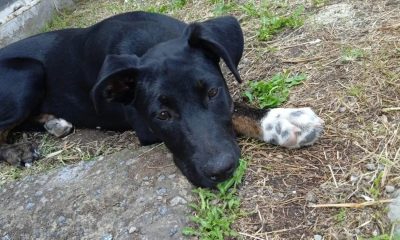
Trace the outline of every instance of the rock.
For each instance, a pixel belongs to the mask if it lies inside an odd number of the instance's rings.
[[[388,209],[389,209],[388,213],[388,217],[393,224],[394,226],[394,238],[392,239],[400,239],[400,224],[398,224],[400,221],[400,194],[398,194],[394,201],[388,205]]]
[[[120,239],[183,239],[182,230],[188,223],[191,210],[187,207],[186,202],[191,200],[192,186],[174,165],[168,150],[162,147],[149,151],[150,147],[141,147],[137,152],[127,150],[99,159],[91,161],[83,161],[77,164],[55,169],[43,174],[30,176],[19,181],[4,184],[1,188],[0,201],[0,238],[7,239],[21,239],[21,236],[31,236],[35,239],[101,239],[105,240]],[[166,177],[159,179],[161,175],[166,176],[175,175],[171,178]],[[143,180],[149,184],[143,184]]]
[[[111,234],[107,234],[103,236],[102,236],[101,240],[113,240],[113,236]]]
[[[385,187],[385,191],[388,193],[391,193],[395,191],[395,187],[390,185],[386,185]]]
[[[376,170],[376,165],[372,163],[368,163],[370,164],[366,164],[365,166],[368,171],[372,171]]]
[[[175,206],[179,204],[185,204],[188,202],[185,199],[179,196],[174,197],[172,200],[171,198],[170,205],[171,206]]]
[[[311,191],[309,192],[308,192],[305,198],[307,202],[314,203],[318,202],[317,201],[317,197],[315,193]]]
[[[323,240],[323,237],[320,235],[314,235],[314,240]]]
[[[128,233],[131,234],[135,233],[137,230],[137,228],[133,226],[129,228]]]

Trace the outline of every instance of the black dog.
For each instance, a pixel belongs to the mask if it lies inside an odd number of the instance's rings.
[[[309,109],[275,109],[271,111],[261,111],[238,108],[232,122],[234,106],[219,66],[219,59],[223,60],[237,81],[241,81],[237,68],[243,51],[243,35],[239,24],[234,17],[222,17],[199,23],[187,24],[167,16],[141,12],[134,12],[114,16],[88,28],[61,30],[37,35],[7,46],[0,51],[0,141],[5,142],[9,131],[13,129],[32,129],[38,124],[58,137],[69,133],[73,126],[80,128],[100,128],[114,130],[125,130],[134,129],[141,143],[145,145],[163,141],[173,154],[176,164],[192,183],[200,186],[211,187],[231,176],[237,165],[240,154],[235,138],[234,128],[240,133],[257,137],[269,142],[290,147],[298,147],[312,144],[317,139],[322,128],[322,121]],[[35,149],[19,150],[19,146],[3,145],[0,158],[13,164],[30,163],[35,156]]]

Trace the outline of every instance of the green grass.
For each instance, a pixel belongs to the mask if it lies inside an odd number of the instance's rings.
[[[282,31],[287,28],[296,28],[302,26],[304,22],[303,11],[304,13],[304,7],[301,5],[295,9],[292,13],[288,14],[289,10],[285,4],[279,2],[267,1],[263,1],[257,5],[254,1],[249,1],[243,4],[238,4],[232,1],[220,0],[211,0],[210,3],[214,4],[214,15],[218,16],[234,12],[235,11],[239,11],[243,13],[249,17],[256,18],[259,22],[260,27],[257,32],[258,39],[261,41],[265,41],[269,40],[276,34]],[[279,13],[275,8],[280,8],[282,9]]]
[[[175,0],[171,2],[157,6],[151,6],[145,9],[144,10],[148,12],[161,13],[168,13],[173,11],[176,10],[182,9],[188,2],[188,0]]]
[[[347,63],[356,61],[364,57],[365,56],[365,52],[363,49],[353,48],[346,48],[342,50],[341,62],[343,63]]]
[[[394,239],[392,240],[396,240],[400,239],[398,237],[397,239],[395,235],[394,238],[391,238],[388,234],[382,234],[384,235],[379,235],[374,237],[365,239],[366,238],[360,238],[360,240],[389,240]]]
[[[264,12],[260,15],[260,19],[261,25],[258,31],[258,39],[261,41],[267,41],[271,39],[274,35],[280,32],[286,28],[296,28],[302,26],[304,22],[302,15],[304,11],[304,7],[299,7],[293,13],[286,16],[284,15],[277,15],[271,12]]]
[[[254,81],[250,82],[248,90],[244,92],[244,96],[248,99],[250,103],[254,104],[261,108],[267,108],[276,107],[280,105],[286,101],[289,97],[290,90],[293,86],[301,84],[307,77],[303,74],[292,74],[288,72],[285,72],[274,75],[270,80],[266,80]]]
[[[341,208],[343,209],[340,209],[339,213],[335,216],[335,220],[339,223],[343,223],[346,219],[347,213],[345,208]]]
[[[316,7],[320,7],[326,5],[328,2],[328,0],[312,0],[312,5]]]
[[[362,95],[364,91],[363,87],[359,85],[353,85],[355,86],[351,86],[348,90],[349,91],[347,91],[349,95],[355,97],[360,98]]]
[[[381,186],[380,187],[384,173],[382,170],[374,180],[372,185],[369,191],[371,195],[372,195],[374,199],[377,199],[381,194],[381,190],[380,192]]]
[[[237,218],[243,215],[240,211],[240,199],[237,193],[237,189],[241,182],[247,167],[247,163],[246,160],[241,159],[239,165],[232,178],[218,185],[217,190],[213,190],[198,188],[192,191],[198,196],[198,202],[190,204],[190,207],[194,209],[197,215],[191,217],[191,220],[195,226],[183,228],[183,234],[191,236],[196,236],[203,240],[222,240],[228,237],[234,237],[238,234],[232,229],[232,225]]]

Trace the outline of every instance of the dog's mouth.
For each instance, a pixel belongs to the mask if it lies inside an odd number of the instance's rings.
[[[205,165],[198,166],[194,164],[188,164],[187,161],[183,161],[178,158],[174,157],[174,161],[185,177],[194,185],[198,187],[212,188],[216,188],[217,185],[231,178],[233,175],[238,165],[238,161],[231,167],[225,171],[222,171],[217,174],[213,173],[215,172],[205,170]]]

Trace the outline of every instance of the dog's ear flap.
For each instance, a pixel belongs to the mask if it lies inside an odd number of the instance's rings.
[[[242,82],[239,74],[237,68],[238,65],[243,53],[244,43],[243,34],[239,22],[233,17],[229,16],[225,16],[198,23],[193,23],[188,26],[185,32],[185,35],[188,39],[190,46],[202,48],[213,53],[220,58],[222,58],[238,82]]]
[[[97,112],[99,103],[104,99],[110,102],[118,102],[124,104],[129,104],[134,100],[137,80],[136,79],[139,69],[139,58],[134,55],[107,55],[99,72],[97,82],[91,90],[91,94],[92,100]]]

